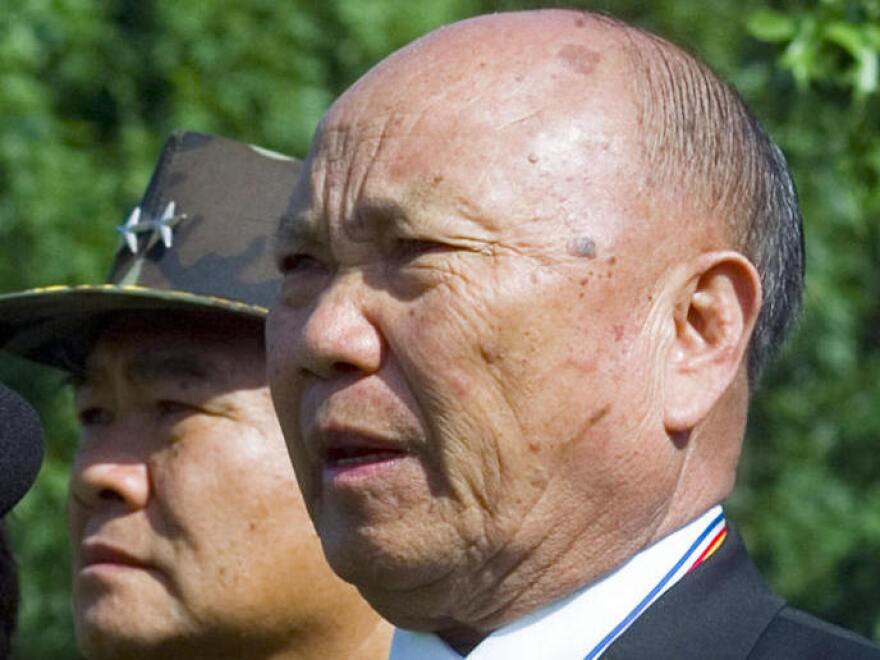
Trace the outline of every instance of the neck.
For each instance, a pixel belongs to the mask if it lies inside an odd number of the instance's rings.
[[[366,636],[362,638],[359,642],[348,655],[348,657],[366,660],[385,660],[388,656],[390,647],[391,637],[393,630],[389,623],[377,617],[375,624]]]
[[[504,629],[503,635],[493,642],[510,652],[520,647],[522,627],[526,629],[525,638],[534,641],[539,630],[545,632],[558,624],[560,612],[572,611],[571,607],[598,626],[607,621],[616,622],[634,606],[640,613],[644,606],[644,597],[655,589],[666,589],[675,584],[684,573],[704,558],[706,551],[719,536],[724,524],[719,515],[718,507],[709,507],[681,525],[662,534],[623,562],[624,567],[618,566],[598,579],[584,585],[579,589],[514,620],[514,625]],[[466,656],[494,631],[458,627],[435,633],[459,654]],[[593,643],[600,641],[598,636]],[[627,603],[626,609],[620,609]]]
[[[385,660],[388,656],[392,631],[391,626],[383,620],[377,618],[375,623],[365,634],[354,637],[350,635],[340,634],[345,631],[344,627],[338,631],[338,635],[331,638],[312,639],[307,642],[298,644],[278,653],[261,660],[323,660],[327,658],[356,658],[360,660]]]
[[[385,660],[388,656],[393,628],[387,622],[373,615],[373,622],[369,625],[357,625],[357,621],[342,622],[331,630],[322,629],[321,634],[314,634],[293,639],[281,649],[253,656],[235,655],[236,660],[247,657],[253,660],[323,660],[327,658],[356,658],[360,660]]]

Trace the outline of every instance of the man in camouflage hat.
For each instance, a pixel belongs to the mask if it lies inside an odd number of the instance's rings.
[[[106,285],[54,287],[0,297],[0,344],[7,350],[71,373],[81,436],[71,476],[69,516],[73,562],[73,601],[77,642],[88,658],[372,658],[386,655],[390,630],[349,585],[336,578],[328,568],[297,489],[266,386],[262,332],[264,315],[279,286],[269,249],[271,229],[285,209],[299,162],[222,138],[184,132],[170,138],[142,203],[118,229],[123,238]]]

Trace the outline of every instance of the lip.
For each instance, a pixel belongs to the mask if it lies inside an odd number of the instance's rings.
[[[376,476],[410,455],[400,442],[357,429],[331,426],[319,430],[316,435],[318,452],[321,458],[322,481],[340,485],[346,482],[357,481]]]
[[[112,545],[100,542],[89,542],[83,543],[81,569],[108,566],[147,569],[151,568],[148,563],[123,550]]]

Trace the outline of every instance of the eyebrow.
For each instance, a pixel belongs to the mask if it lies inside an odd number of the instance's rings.
[[[409,217],[406,209],[393,199],[378,198],[365,200],[357,207],[353,221],[346,224],[348,234],[356,240],[358,231],[363,230],[367,232],[384,232],[386,228],[407,223]]]
[[[357,242],[367,241],[374,235],[383,233],[390,228],[409,223],[409,215],[405,208],[393,199],[380,198],[361,201],[356,207],[352,217],[343,223],[343,231],[350,240]],[[281,215],[275,235],[276,249],[281,250],[294,246],[321,244],[318,229],[309,212],[304,212]]]
[[[282,246],[314,242],[316,238],[316,229],[314,223],[310,221],[308,214],[304,212],[292,214],[285,214],[280,216],[277,228],[275,234],[276,245]]]
[[[146,383],[171,378],[176,378],[199,382],[206,382],[217,373],[207,361],[194,355],[185,353],[149,353],[143,356],[137,356],[130,364],[126,370],[127,376],[134,382]]]
[[[200,385],[207,384],[220,373],[215,367],[203,358],[188,353],[171,353],[152,352],[136,356],[125,368],[126,377],[134,383],[143,385],[170,380],[183,380],[189,383]],[[69,374],[68,382],[75,387],[90,387],[101,383],[104,370],[99,367],[87,366],[82,372]]]

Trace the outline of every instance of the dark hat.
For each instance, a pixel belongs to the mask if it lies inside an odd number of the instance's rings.
[[[280,282],[273,262],[272,241],[279,218],[285,211],[300,168],[299,161],[263,149],[220,137],[190,132],[174,133],[166,144],[141,204],[117,227],[122,239],[106,284],[74,286],[53,286],[0,296],[0,348],[38,362],[66,369],[81,356],[83,337],[94,320],[109,312],[135,310],[213,310],[262,320],[277,293]]]

